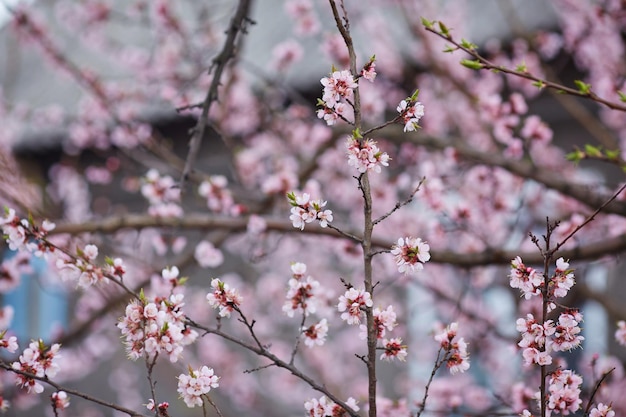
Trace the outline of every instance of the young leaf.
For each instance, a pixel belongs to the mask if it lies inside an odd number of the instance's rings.
[[[476,70],[479,70],[484,68],[484,64],[476,60],[473,60],[463,59],[460,64],[468,68]]]
[[[429,29],[432,29],[434,24],[434,21],[430,21],[427,19],[423,17],[421,17],[421,22],[423,26]]]
[[[440,29],[440,33],[445,36],[448,37],[450,36],[449,31],[449,30],[445,24],[443,22],[439,21],[438,24]]]
[[[583,82],[584,81],[579,80],[575,80],[574,82],[580,92],[584,94],[589,94],[591,89],[591,85]]]

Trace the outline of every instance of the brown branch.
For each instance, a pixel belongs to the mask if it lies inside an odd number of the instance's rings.
[[[250,10],[251,0],[240,0],[236,11],[231,20],[227,33],[227,37],[221,51],[213,60],[211,71],[214,69],[213,78],[202,107],[202,111],[196,125],[193,129],[193,133],[189,145],[189,150],[182,174],[180,183],[182,188],[192,170],[196,158],[208,123],[208,115],[211,104],[218,100],[218,89],[222,75],[228,63],[235,55],[235,44],[239,34],[246,33],[247,23],[250,22],[248,16]]]
[[[236,218],[219,216],[202,213],[189,213],[183,218],[157,218],[144,214],[133,214],[112,217],[75,224],[71,223],[60,224],[49,234],[112,233],[124,229],[140,229],[153,227],[160,228],[173,228],[187,230],[225,230],[236,233],[245,231],[249,220],[245,217]],[[431,263],[448,264],[463,267],[473,267],[499,264],[506,265],[516,256],[520,256],[527,265],[543,263],[543,257],[535,251],[521,252],[516,250],[510,251],[497,248],[489,248],[481,252],[471,253],[461,253],[443,250],[431,250]],[[614,237],[591,243],[579,245],[569,249],[562,249],[554,256],[561,256],[567,259],[586,260],[592,260],[621,253],[626,251],[626,233]],[[343,237],[335,230],[321,227],[313,224],[307,225],[304,231],[293,227],[290,222],[277,219],[266,218],[267,230],[285,233],[299,233],[309,235],[318,235],[339,238]],[[394,245],[395,241],[377,238],[372,238],[372,246],[388,249]],[[355,232],[353,236],[360,238]]]

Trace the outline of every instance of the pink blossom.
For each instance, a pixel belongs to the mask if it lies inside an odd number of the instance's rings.
[[[412,101],[402,100],[397,107],[397,110],[400,115],[402,120],[404,124],[404,132],[416,131],[419,127],[419,123],[420,119],[424,116],[424,106],[419,102]]]
[[[194,256],[199,265],[203,268],[215,268],[222,264],[224,260],[224,257],[221,251],[214,246],[211,242],[206,241],[202,240],[204,241],[199,242],[195,249]]]
[[[399,272],[403,273],[416,272],[422,270],[424,263],[430,260],[430,246],[419,238],[405,237],[407,238],[399,238],[396,245],[392,248],[391,253],[394,257]]]
[[[41,339],[37,341],[32,341],[19,357],[19,361],[13,362],[12,367],[13,369],[36,375],[42,377],[54,378],[60,368],[58,363],[60,344],[54,344],[49,347],[45,346]],[[37,380],[18,374],[16,374],[17,378],[17,384],[24,388],[29,392],[42,393],[44,388]]]
[[[295,312],[300,311],[306,316],[316,312],[317,306],[320,283],[310,276],[305,279],[300,279],[294,278],[289,280],[289,289],[286,296],[286,301],[283,306],[282,311],[290,317],[293,317]]]
[[[302,59],[303,53],[302,46],[297,41],[290,39],[277,44],[272,51],[272,56],[273,60],[271,65],[278,71],[283,72],[287,70],[295,63]]]
[[[580,387],[582,384],[582,378],[571,370],[567,370],[557,369],[552,373],[548,379],[548,397],[547,406],[549,410],[558,412],[564,415],[568,415],[575,412],[579,409],[582,402],[580,398],[581,391]]]
[[[389,305],[385,310],[382,310],[378,307],[374,308],[373,312],[374,320],[374,325],[377,330],[377,339],[382,339],[385,337],[386,331],[392,331],[397,325],[396,318],[396,314],[393,309],[393,306]],[[359,335],[361,339],[365,340],[367,337],[367,326],[363,325],[360,325],[360,329],[361,331]]]
[[[360,75],[365,79],[371,82],[375,80],[377,74],[376,72],[375,65],[375,61],[373,57],[366,65],[365,65],[361,71]]]
[[[361,142],[352,136],[349,136],[347,142],[348,164],[356,169],[361,173],[371,170],[377,173],[381,173],[381,166],[388,166],[390,158],[388,154],[385,152],[380,151],[375,141],[368,139]]]
[[[338,311],[343,312],[341,315],[341,319],[345,321],[350,325],[360,324],[360,320],[362,316],[364,308],[373,306],[373,304],[370,293],[364,290],[358,290],[353,287],[346,291],[345,294],[339,297]]]
[[[223,282],[219,279],[216,278],[211,281],[211,287],[213,288],[213,292],[208,293],[206,297],[209,304],[214,309],[219,308],[219,315],[222,317],[229,317],[232,311],[240,306],[243,298],[238,294],[236,290],[230,288],[229,285]]]
[[[524,295],[527,300],[532,296],[540,294],[540,287],[543,285],[544,279],[543,275],[530,267],[526,267],[522,262],[521,258],[518,255],[511,263],[511,270],[509,275],[511,287],[520,289]]]
[[[189,374],[180,374],[178,377],[178,388],[177,390],[187,407],[192,408],[203,405],[203,401],[202,396],[209,393],[211,390],[219,387],[219,377],[215,375],[213,369],[206,366],[196,370],[189,370]]]
[[[389,340],[387,339],[383,339],[383,352],[380,357],[381,360],[391,361],[393,359],[397,359],[401,361],[405,361],[407,354],[407,346],[402,344],[402,338],[394,338]]]
[[[328,331],[327,319],[322,319],[321,321],[308,327],[302,327],[301,329],[304,342],[307,346],[311,348],[315,346],[321,346],[325,343]]]
[[[606,405],[602,403],[599,403],[599,404],[590,410],[589,417],[615,417],[616,414],[609,405]]]
[[[232,209],[235,204],[231,191],[228,188],[228,182],[227,178],[221,175],[210,176],[209,181],[203,181],[198,188],[198,194],[206,199],[208,208],[213,212],[224,214],[230,214]]]
[[[53,408],[58,409],[66,409],[68,408],[70,404],[70,400],[65,391],[56,391],[58,392],[54,392],[51,396],[52,404]]]
[[[316,220],[320,221],[320,226],[324,228],[333,220],[332,210],[323,210],[327,203],[326,201],[320,200],[310,200],[310,194],[304,193],[300,195],[296,195],[293,191],[286,195],[292,208],[290,217],[293,227],[303,230],[306,223],[310,223]]]
[[[322,100],[327,108],[333,109],[341,100],[351,100],[353,97],[353,90],[359,87],[349,70],[344,70],[342,71],[335,71],[328,77],[321,78],[321,83],[324,87],[323,91]]]
[[[313,398],[305,402],[304,407],[306,411],[306,415],[312,417],[326,417],[330,416],[337,417],[346,417],[348,414],[342,407],[336,404],[325,396],[323,396],[318,399]],[[355,399],[351,397],[346,401],[346,405],[354,412],[360,411]]]

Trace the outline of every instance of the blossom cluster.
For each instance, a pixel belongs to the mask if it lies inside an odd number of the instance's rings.
[[[400,117],[404,125],[404,132],[414,131],[419,128],[419,123],[420,119],[424,116],[424,107],[422,103],[416,101],[412,100],[402,100],[397,107],[397,112],[400,113]]]
[[[339,297],[339,302],[337,307],[340,312],[342,312],[341,319],[345,321],[350,325],[360,324],[360,322],[366,307],[372,307],[373,303],[370,293],[364,290],[358,290],[353,287],[345,292],[345,294]]]
[[[287,292],[286,299],[282,309],[289,317],[293,317],[296,312],[301,311],[306,316],[316,312],[319,299],[320,283],[311,276],[303,277],[306,270],[306,265],[302,263],[294,263],[291,267],[294,276],[289,280],[288,284],[289,288]]]
[[[49,232],[55,229],[56,225],[48,220],[44,220],[41,225],[37,225],[30,219],[20,219],[13,208],[5,208],[5,216],[0,219],[0,225],[4,237],[10,249],[13,250],[26,251],[34,254],[38,257],[54,251],[54,247],[48,243],[45,239]]]
[[[19,357],[18,361],[11,363],[14,370],[23,372],[34,375],[40,378],[51,378],[55,377],[60,368],[58,363],[60,344],[54,344],[47,348],[42,339],[36,341],[32,341]],[[17,384],[26,389],[29,393],[32,391],[39,393],[43,392],[44,388],[38,381],[30,377],[16,373],[17,379]]]
[[[127,353],[132,360],[136,360],[145,354],[148,358],[153,359],[160,353],[166,354],[171,362],[176,362],[182,354],[184,347],[195,341],[198,335],[196,331],[188,327],[185,323],[185,317],[182,310],[184,294],[172,294],[169,298],[159,297],[149,300],[142,294],[139,300],[135,299],[127,305],[124,317],[120,319],[117,325],[125,339]]]
[[[217,278],[211,280],[211,286],[214,290],[208,293],[206,297],[209,304],[214,309],[219,308],[219,313],[220,317],[229,317],[233,310],[241,305],[242,298],[235,289],[231,289],[229,285]]]
[[[579,408],[582,402],[580,398],[581,390],[580,388],[583,382],[582,378],[571,370],[565,370],[557,369],[548,377],[548,394],[547,409],[552,412],[556,412],[562,415],[567,415],[571,413],[575,413]]]
[[[406,237],[404,238],[399,238],[396,245],[392,248],[391,253],[394,257],[399,272],[403,273],[416,272],[422,270],[424,263],[430,260],[430,246],[419,238]]]
[[[397,317],[392,305],[390,305],[384,310],[378,307],[374,308],[372,313],[374,318],[374,325],[377,330],[377,339],[382,339],[386,336],[386,331],[392,331],[397,325],[396,319]],[[359,336],[363,340],[367,338],[367,326],[363,325],[360,325],[361,332]]]
[[[304,407],[306,411],[306,415],[312,417],[343,417],[349,415],[346,410],[325,396],[323,396],[318,399],[313,398],[305,402]],[[346,405],[350,407],[355,412],[360,410],[355,399],[351,397],[346,401]]]
[[[289,202],[292,207],[291,210],[290,220],[292,221],[293,227],[303,230],[306,224],[318,220],[322,228],[328,227],[326,226],[333,221],[333,215],[331,210],[322,209],[326,206],[327,202],[319,199],[315,200],[310,200],[310,194],[304,193],[301,195],[297,195],[293,192],[289,192],[287,196]]]
[[[198,192],[200,196],[206,199],[208,208],[215,213],[235,215],[239,213],[231,192],[227,187],[228,185],[228,181],[226,177],[221,175],[210,176],[209,180],[203,182],[199,185]]]
[[[379,173],[381,172],[381,166],[388,166],[390,158],[386,152],[382,152],[378,147],[376,142],[370,139],[364,140],[357,140],[354,136],[350,136],[348,139],[346,144],[348,157],[348,164],[358,170],[358,172],[363,173],[369,170]]]
[[[317,116],[325,120],[328,125],[334,125],[339,118],[344,116],[347,110],[344,100],[349,103],[352,99],[354,90],[359,86],[350,71],[345,70],[341,71],[333,71],[329,77],[322,77],[321,82],[324,88],[321,103],[324,107],[318,111]]]
[[[519,318],[517,321],[517,329],[522,335],[522,340],[517,344],[523,349],[523,355],[526,365],[530,365],[534,363],[541,365],[548,365],[552,363],[552,358],[551,353],[557,351],[567,351],[578,347],[584,339],[580,334],[581,330],[578,325],[582,320],[582,316],[578,311],[572,310],[568,310],[560,315],[556,324],[553,320],[547,320],[543,324],[538,322],[530,312],[526,318]]]
[[[543,274],[530,267],[526,267],[519,256],[511,261],[510,283],[511,287],[520,289],[527,300],[536,295],[540,295],[545,284],[545,280]],[[548,287],[547,296],[549,300],[565,297],[575,283],[573,270],[569,269],[569,263],[560,257],[556,262],[556,268],[553,275],[548,282]]]
[[[60,275],[63,280],[75,281],[82,288],[87,288],[93,285],[104,282],[108,283],[108,276],[123,278],[126,271],[123,261],[119,258],[113,259],[107,259],[105,267],[97,266],[96,261],[99,251],[97,245],[89,244],[82,249],[78,248],[76,257],[59,257],[56,261],[56,266]]]
[[[435,335],[435,340],[440,343],[441,348],[445,350],[446,354],[445,358],[447,366],[451,374],[462,373],[470,368],[469,355],[467,349],[467,344],[463,338],[456,338],[458,330],[458,323],[453,322],[440,332]]]
[[[202,368],[195,370],[189,369],[189,374],[180,374],[178,377],[178,388],[177,390],[186,405],[190,408],[203,405],[202,396],[209,393],[213,389],[219,387],[219,377],[214,374],[214,370],[204,365]]]
[[[143,184],[141,188],[141,193],[148,201],[150,205],[148,211],[150,215],[157,217],[181,217],[184,211],[180,205],[180,189],[173,178],[170,176],[161,176],[157,170],[151,168],[143,179]]]

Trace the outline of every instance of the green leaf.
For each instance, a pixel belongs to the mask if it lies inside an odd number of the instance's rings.
[[[470,69],[477,70],[483,69],[484,68],[484,64],[477,60],[472,60],[464,59],[459,63],[464,66]]]
[[[594,157],[599,158],[603,156],[601,149],[595,146],[588,144],[586,144],[584,148],[585,150],[586,155],[590,157]]]
[[[353,130],[352,134],[353,138],[358,139],[364,138],[363,137],[361,133],[359,128],[358,128],[354,130]]]
[[[606,150],[605,153],[606,157],[611,160],[619,160],[621,153],[621,151],[617,149],[615,150]]]
[[[540,90],[544,88],[545,88],[545,82],[541,80],[539,80],[534,82],[533,81],[532,85],[540,89]]]
[[[411,94],[410,101],[414,102],[417,101],[419,93],[419,89],[416,89],[412,95]]]
[[[583,82],[584,81],[579,80],[575,80],[574,82],[580,92],[584,94],[589,94],[591,89],[591,85]]]
[[[477,49],[477,45],[465,39],[461,39],[461,46],[466,49],[473,51],[476,49]]]
[[[435,22],[433,21],[431,21],[423,17],[421,17],[421,22],[423,26],[429,29],[432,29]]]
[[[458,48],[451,46],[446,44],[445,48],[441,51],[445,53],[450,53],[456,51]]]
[[[447,37],[450,37],[449,29],[447,27],[443,22],[439,21],[438,24],[440,29],[440,33]]]
[[[527,67],[525,63],[524,63],[517,65],[515,68],[516,71],[519,72],[523,73],[527,73],[528,71]]]
[[[626,93],[623,92],[618,90],[617,92],[620,98],[620,101],[625,102],[626,102]]]
[[[585,153],[580,150],[581,149],[576,149],[576,150],[566,155],[566,159],[571,162],[578,163],[583,159],[585,158]]]

